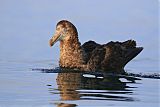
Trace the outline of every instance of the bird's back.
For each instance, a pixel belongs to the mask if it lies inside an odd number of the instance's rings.
[[[101,45],[94,42],[95,41],[90,41],[83,44],[82,46],[86,54],[86,62],[87,66],[90,71],[108,71],[121,72],[119,73],[124,72],[124,66],[131,60],[136,56],[142,51],[142,48],[136,48],[136,42],[132,40],[127,40],[129,41],[121,42],[114,42],[112,41],[106,44]]]

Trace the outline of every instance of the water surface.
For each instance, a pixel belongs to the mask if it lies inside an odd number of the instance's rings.
[[[44,68],[49,70],[55,66],[52,60],[30,61],[5,61],[1,60],[0,63],[1,70],[0,77],[0,85],[1,83],[0,92],[0,106],[9,107],[25,107],[29,106],[42,107],[61,107],[65,106],[72,107],[79,106],[77,107],[90,106],[100,107],[106,106],[117,107],[121,106],[123,107],[128,106],[135,107],[135,106],[139,107],[144,106],[149,107],[151,106],[158,107],[160,99],[159,98],[159,85],[160,79],[141,78],[137,77],[136,78],[132,77],[128,78],[119,76],[107,76],[102,77],[101,75],[92,75],[81,73],[67,72],[69,73],[45,73],[41,71],[31,70],[37,68],[42,69]],[[135,60],[133,63],[137,63]]]

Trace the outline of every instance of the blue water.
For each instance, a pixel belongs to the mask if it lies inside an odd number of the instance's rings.
[[[0,95],[0,107],[32,107],[30,106],[38,107],[48,107],[52,106],[59,107],[66,105],[71,105],[68,107],[73,107],[76,105],[80,107],[87,106],[103,107],[104,106],[118,107],[120,106],[125,107],[129,106],[133,107],[138,106],[138,107],[143,106],[149,107],[151,106],[158,107],[160,99],[159,98],[159,85],[160,79],[140,78],[142,80],[135,80],[135,82],[130,81],[124,78],[110,78],[108,77],[103,79],[101,78],[96,78],[92,75],[82,75],[79,73],[43,73],[40,71],[33,71],[32,68],[42,68],[49,69],[54,68],[54,61],[50,60],[29,61],[23,60],[25,61],[5,61],[1,60],[0,63],[1,72],[0,75],[0,85],[1,83],[0,90],[1,88]],[[132,64],[140,63],[142,61],[133,61]],[[128,68],[133,69],[129,65]],[[131,71],[134,72],[134,70]],[[138,68],[141,69],[143,68]]]
[[[158,79],[143,78],[139,77],[141,80],[130,81],[125,78],[121,78],[117,77],[113,78],[95,78],[94,75],[85,75],[78,73],[43,73],[39,70],[32,70],[35,69],[51,69],[58,67],[59,51],[59,43],[55,44],[54,47],[50,48],[48,42],[52,36],[57,22],[62,19],[66,19],[72,22],[77,27],[81,44],[89,40],[94,40],[100,43],[105,43],[111,41],[122,41],[130,39],[136,40],[138,46],[143,46],[144,50],[133,60],[127,64],[125,68],[126,72],[137,73],[151,74],[160,72],[159,55],[159,45],[158,18],[158,1],[154,0],[129,0],[131,1],[125,0],[121,1],[117,0],[107,1],[88,1],[84,0],[78,1],[71,0],[67,1],[33,0],[4,0],[0,2],[0,107],[61,107],[65,106],[72,107],[78,106],[79,107],[87,106],[104,107],[108,106],[119,107],[156,107],[160,106],[159,91],[160,80]]]

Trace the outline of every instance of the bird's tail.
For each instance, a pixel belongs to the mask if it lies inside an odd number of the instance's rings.
[[[143,47],[135,47],[137,48],[132,48],[128,49],[128,50],[125,56],[125,61],[123,62],[125,62],[124,66],[125,65],[131,60],[139,54],[143,49]]]

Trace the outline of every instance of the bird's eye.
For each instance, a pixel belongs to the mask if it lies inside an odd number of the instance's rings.
[[[57,28],[57,30],[60,30],[60,28]]]

